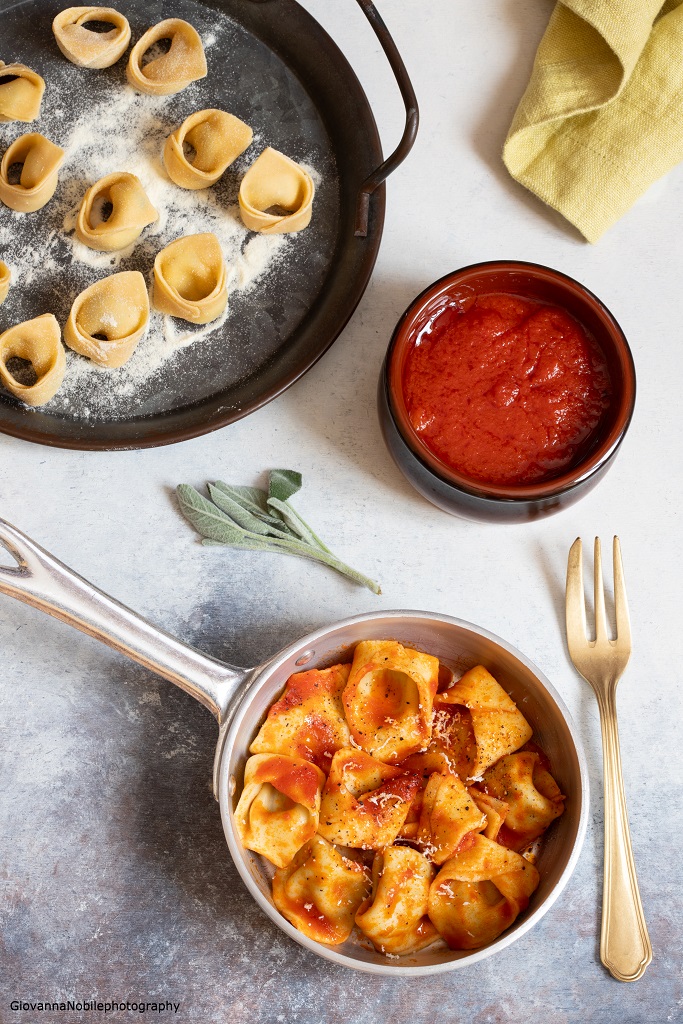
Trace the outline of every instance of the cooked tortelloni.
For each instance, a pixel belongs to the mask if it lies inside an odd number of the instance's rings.
[[[427,776],[435,772],[456,774],[462,779],[467,779],[473,774],[477,748],[470,710],[461,705],[447,703],[447,693],[437,693],[434,699],[432,721],[431,739],[426,750],[408,757],[401,764],[406,770],[415,771]]]
[[[115,274],[97,282],[82,292],[75,300],[64,330],[65,343],[73,350],[110,369],[120,367],[130,358],[138,343],[145,334],[149,320],[149,301],[147,289],[143,275],[136,270]]]
[[[431,735],[432,706],[438,683],[439,662],[437,658],[405,647],[395,641],[363,641],[356,646],[349,680],[343,695],[345,712],[354,742],[381,761],[395,763],[428,746]]]
[[[482,790],[475,784],[467,788],[475,804],[486,817],[486,826],[482,833],[487,838],[493,841],[498,841],[499,833],[509,810],[509,804]]]
[[[181,237],[167,246],[157,255],[154,266],[154,282],[153,301],[156,308],[163,313],[197,324],[205,324],[217,319],[223,312],[228,302],[227,283],[227,273],[220,244],[216,236],[212,232]]]
[[[260,155],[248,170],[241,183],[239,194],[239,203],[242,220],[249,230],[270,234],[296,232],[305,228],[310,223],[315,189],[312,178],[302,167],[280,152],[268,146]]]
[[[206,188],[216,183],[225,171],[251,144],[253,132],[249,126],[233,115],[219,109],[205,109],[192,114],[168,137],[164,149],[163,158],[166,171],[173,182],[181,187],[194,190]],[[193,155],[187,155],[188,148]]]
[[[55,18],[52,26],[57,45],[62,53],[69,61],[77,66],[92,69],[103,69],[111,66],[119,60],[125,51],[131,38],[131,31],[127,19],[115,9],[104,7],[71,7],[59,13]],[[112,26],[108,31],[101,32],[90,29],[88,25],[95,23],[104,23]]]
[[[463,782],[456,775],[433,773],[429,779],[424,793],[417,837],[417,842],[428,858],[436,864],[442,864],[473,841],[475,835],[486,827],[487,817],[477,806]]]
[[[158,220],[158,213],[149,200],[139,179],[133,174],[126,172],[116,172],[102,178],[88,189],[81,203],[76,224],[76,235],[79,241],[90,248],[100,251],[118,251],[134,243],[146,227]]]
[[[349,729],[344,716],[341,696],[350,672],[350,665],[346,664],[321,670],[314,669],[292,675],[287,681],[284,692],[278,701],[270,707],[267,718],[249,749],[252,754],[272,752],[306,759],[328,773],[334,752],[350,746]]]
[[[138,91],[154,95],[167,95],[179,92],[195,81],[204,78],[207,73],[207,65],[201,39],[193,26],[184,20],[172,18],[164,20],[148,30],[135,45],[131,52],[127,68],[128,82]],[[160,44],[165,40],[170,40],[170,47],[165,53]],[[145,64],[144,57],[151,50],[151,58]]]
[[[0,305],[4,302],[7,297],[11,283],[11,272],[8,266],[4,262],[0,260]]]
[[[513,923],[520,912],[526,908],[530,897],[538,885],[539,875],[535,867],[517,853],[505,848],[478,834],[472,844],[445,863],[431,885],[429,897],[429,916],[441,935],[452,949],[474,949],[491,942]]]
[[[532,729],[514,702],[494,678],[482,665],[469,669],[454,685],[439,696],[439,707],[443,708],[446,704],[461,705],[469,709],[476,746],[476,755],[469,779],[480,779],[486,769],[501,757],[517,750],[532,737]]]
[[[417,837],[418,835],[425,791],[428,779],[423,776],[413,798],[407,815],[401,828],[397,836],[397,840],[405,840],[417,844]]]
[[[41,76],[21,63],[6,64],[0,60],[0,122],[14,121],[31,122],[39,117],[42,100],[45,89],[45,82]]]
[[[272,882],[273,900],[278,910],[299,930],[313,940],[330,945],[338,944],[347,940],[353,928],[356,912],[370,890],[369,872],[361,863],[342,853],[320,835],[316,835],[299,851],[288,865],[277,870]]]
[[[488,798],[506,802],[508,810],[497,836],[498,843],[515,850],[522,850],[542,834],[554,819],[563,813],[565,799],[553,777],[543,765],[541,755],[532,751],[522,751],[502,758],[484,774],[482,786]]]
[[[373,866],[373,888],[371,897],[361,906],[356,916],[356,924],[380,952],[398,955],[405,955],[419,951],[440,937],[427,915],[430,886],[435,872],[432,866],[421,853],[408,847],[390,846],[375,855]]]
[[[0,382],[14,396],[30,406],[40,406],[49,401],[58,390],[63,380],[66,364],[65,352],[61,340],[61,332],[57,321],[53,314],[46,314],[14,326],[0,335]],[[11,365],[14,360],[23,361],[23,366],[30,364],[29,372],[35,379],[26,384],[18,378],[19,371]]]
[[[245,767],[244,788],[234,813],[235,827],[243,846],[264,856],[279,868],[287,865],[302,846],[315,835],[318,827],[321,793],[326,778],[321,770],[303,759],[274,754],[256,754],[249,758]]]
[[[414,796],[420,784],[419,777],[378,761],[361,750],[348,748],[337,751],[334,755],[322,798],[318,831],[327,840],[343,846],[365,849],[379,849],[393,843],[404,823]]]
[[[0,164],[0,201],[13,210],[23,213],[35,212],[45,206],[55,193],[58,182],[58,173],[66,152],[39,133],[28,133],[21,136],[7,149]]]

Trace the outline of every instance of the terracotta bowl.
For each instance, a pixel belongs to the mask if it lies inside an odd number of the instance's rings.
[[[419,295],[402,316],[394,331],[381,373],[378,398],[381,427],[388,450],[405,476],[424,497],[449,513],[478,521],[523,522],[545,517],[571,505],[591,490],[608,470],[626,434],[634,410],[636,390],[635,370],[632,355],[622,329],[604,304],[587,288],[558,271],[532,263],[500,261],[475,264],[443,277]],[[413,429],[406,407],[402,383],[405,364],[416,336],[448,300],[464,302],[484,293],[505,293],[542,301],[565,309],[588,330],[604,353],[612,383],[612,397],[600,423],[573,463],[559,474],[533,484],[515,485],[488,484],[458,473],[432,452]]]

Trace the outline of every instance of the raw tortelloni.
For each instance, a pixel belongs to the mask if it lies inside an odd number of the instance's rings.
[[[426,750],[410,756],[401,764],[408,770],[419,772],[426,776],[434,772],[455,774],[464,779],[469,778],[473,773],[476,760],[476,742],[472,722],[472,717],[469,709],[461,705],[448,703],[447,697],[449,690],[435,695],[433,707],[431,740]]]
[[[331,945],[339,944],[347,940],[353,928],[356,912],[368,894],[370,885],[367,869],[357,861],[342,853],[320,835],[315,835],[296,855],[290,863],[276,871],[273,880],[273,900],[276,907],[297,929],[316,941]]]
[[[37,211],[47,204],[54,194],[58,183],[58,173],[65,155],[63,150],[39,133],[28,133],[18,138],[6,151],[0,164],[0,201],[10,208],[18,212],[25,213]],[[17,181],[10,180],[14,170],[17,166],[21,167]]]
[[[45,89],[45,82],[42,77],[23,64],[16,63],[7,65],[0,61],[0,122],[15,121],[30,122],[39,117],[43,94]]]
[[[356,924],[380,952],[398,955],[405,955],[419,951],[440,937],[427,915],[430,886],[434,876],[434,869],[422,854],[408,847],[392,846],[376,854],[373,863],[373,884],[372,895],[361,907],[356,916]]]
[[[118,61],[125,51],[130,40],[131,32],[127,19],[114,9],[103,7],[72,7],[61,12],[55,17],[52,27],[57,44],[63,55],[72,63],[80,67],[94,69],[108,68]],[[111,30],[104,32],[92,31],[87,25],[95,22],[105,23],[111,25]]]
[[[164,165],[171,180],[180,187],[194,190],[206,188],[216,183],[230,164],[248,148],[253,138],[253,132],[251,128],[235,116],[219,109],[207,109],[192,114],[167,139],[163,155]],[[186,147],[194,151],[192,159],[186,154]]]
[[[269,754],[257,754],[249,758],[245,767],[244,788],[234,813],[236,831],[244,847],[264,856],[278,867],[286,866],[302,846],[315,835],[318,827],[321,793],[325,780],[323,772],[305,759]]]
[[[100,251],[118,251],[134,243],[146,227],[158,220],[158,213],[149,200],[139,179],[133,174],[126,172],[117,172],[104,177],[88,189],[81,203],[76,224],[76,236],[85,246]]]
[[[53,314],[45,314],[34,319],[16,325],[0,335],[0,381],[9,392],[29,406],[40,406],[49,401],[58,390],[63,380],[66,364],[65,350],[62,345],[59,325]],[[14,374],[19,371],[8,368],[8,363],[16,359],[30,363],[36,380],[31,383],[22,383]]]
[[[310,224],[315,187],[311,176],[298,164],[277,150],[269,147],[263,151],[244,176],[239,190],[239,203],[242,220],[248,229],[268,234],[297,232]]]
[[[9,267],[4,262],[0,260],[0,305],[4,302],[8,294],[11,282],[11,273]]]
[[[135,45],[131,52],[127,68],[128,81],[138,91],[154,95],[167,95],[179,92],[195,81],[204,78],[207,73],[207,64],[201,40],[193,26],[180,19],[167,19],[150,28]],[[162,40],[170,40],[170,47],[167,52],[153,53]],[[148,50],[152,50],[151,60],[143,64],[143,59]]]
[[[110,369],[120,367],[128,360],[146,331],[149,319],[149,301],[147,289],[143,275],[137,270],[115,274],[97,282],[85,290],[76,298],[64,329],[64,340],[71,349]]]
[[[226,279],[227,274],[222,252],[218,239],[212,232],[181,237],[169,244],[157,255],[154,266],[154,282],[153,303],[160,312],[198,324],[206,324],[218,318],[224,310],[228,300]]]
[[[446,862],[432,884],[429,897],[429,917],[451,949],[474,949],[491,942],[513,923],[519,913],[527,907],[531,895],[539,884],[539,874],[535,867],[517,853],[503,847],[481,835],[477,835],[473,844]]]
[[[430,776],[423,797],[417,842],[431,860],[437,864],[442,864],[473,840],[475,834],[485,829],[487,822],[486,814],[480,810],[462,781],[456,775],[435,773]]]

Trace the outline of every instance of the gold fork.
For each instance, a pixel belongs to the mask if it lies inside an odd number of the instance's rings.
[[[639,893],[630,837],[621,766],[616,707],[616,688],[629,660],[631,652],[631,633],[619,539],[614,536],[613,549],[616,636],[613,641],[608,637],[603,586],[600,541],[596,537],[594,552],[594,581],[595,641],[587,640],[582,563],[582,543],[579,537],[570,548],[567,573],[566,598],[566,623],[569,654],[577,670],[591,685],[596,694],[600,715],[603,749],[605,842],[604,855],[603,904],[600,953],[602,962],[614,977],[622,981],[635,981],[643,975],[652,958],[652,950]]]

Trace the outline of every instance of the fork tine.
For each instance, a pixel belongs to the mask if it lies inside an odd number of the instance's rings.
[[[617,636],[618,640],[630,646],[631,640],[630,619],[629,614],[624,580],[622,559],[619,539],[616,535],[613,540],[613,551],[615,610]]]
[[[595,629],[596,641],[607,638],[607,628],[601,555],[601,548],[600,539],[596,536],[594,544],[594,598],[595,620]]]
[[[582,555],[582,543],[581,538],[577,538],[572,545],[569,554],[567,572],[566,597],[566,620],[568,645],[571,653],[572,644],[586,641],[586,619],[583,580]]]

